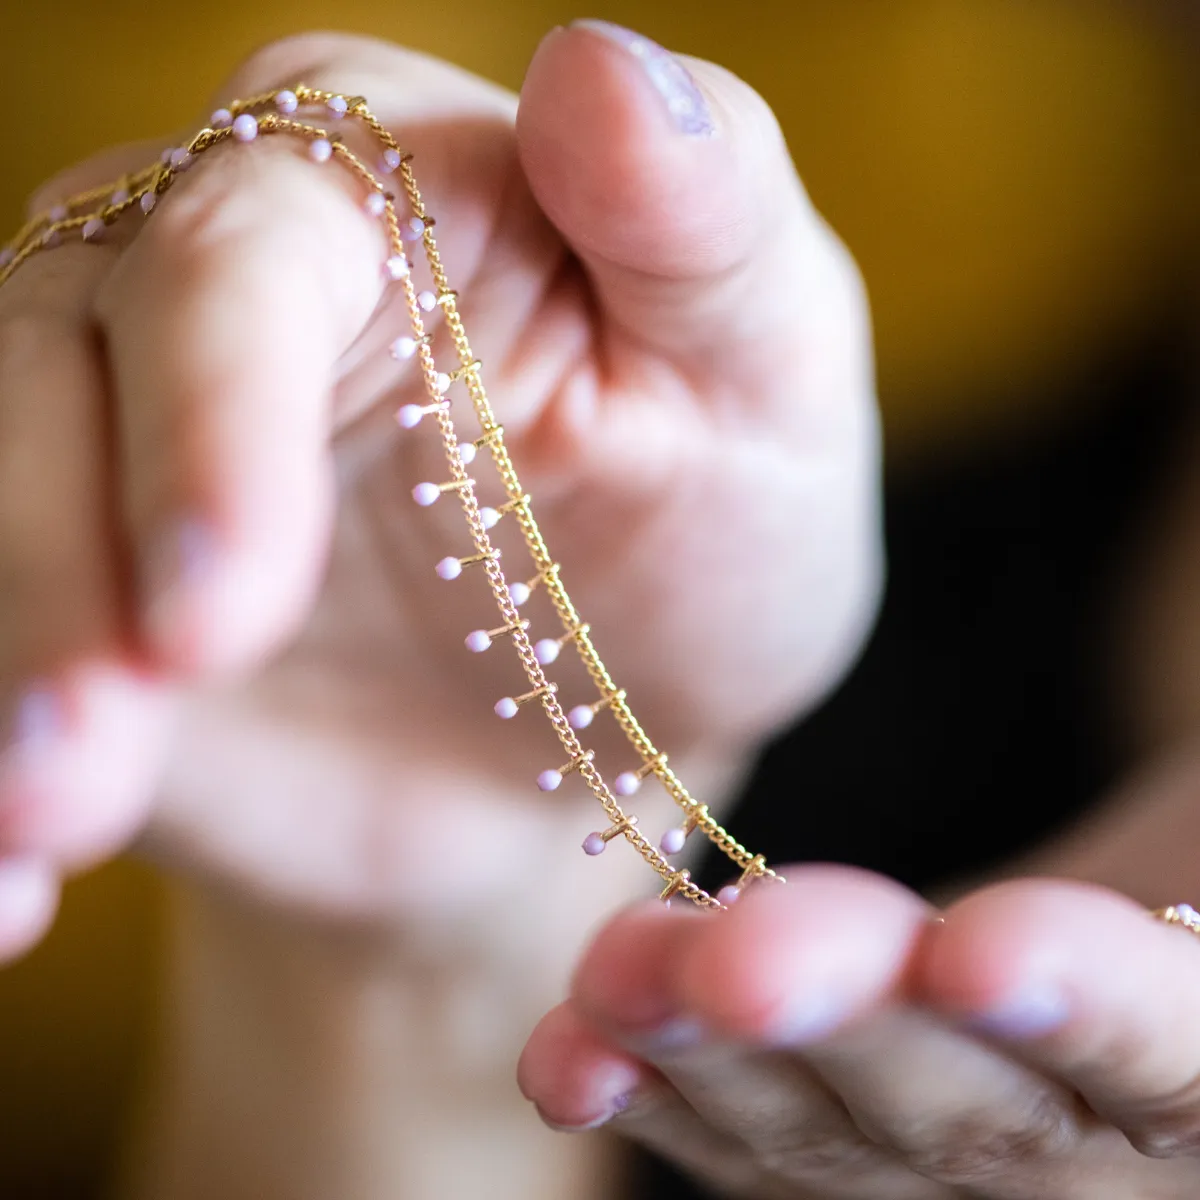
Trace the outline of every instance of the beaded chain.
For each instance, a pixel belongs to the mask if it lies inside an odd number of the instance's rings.
[[[481,362],[474,357],[434,237],[435,218],[427,211],[411,168],[411,160],[367,106],[365,99],[296,85],[237,101],[213,113],[209,124],[186,145],[166,149],[158,162],[117,182],[80,193],[32,219],[0,253],[0,287],[26,260],[74,235],[88,243],[100,239],[106,228],[135,207],[148,216],[175,180],[203,154],[227,141],[250,143],[261,135],[288,134],[304,139],[312,162],[341,162],[366,189],[365,210],[385,223],[387,245],[384,278],[403,289],[412,333],[394,339],[389,351],[396,360],[418,360],[429,402],[403,405],[395,416],[402,429],[413,429],[428,416],[436,421],[451,477],[444,483],[421,482],[413,490],[414,501],[426,507],[448,493],[458,496],[475,550],[466,557],[444,557],[434,568],[441,579],[451,581],[475,566],[483,572],[500,612],[500,626],[468,634],[467,649],[483,653],[497,640],[509,640],[528,678],[530,689],[522,695],[502,698],[494,707],[500,719],[513,719],[524,705],[539,703],[567,755],[562,766],[542,771],[536,782],[541,791],[556,791],[569,773],[579,774],[601,805],[610,823],[584,839],[584,853],[598,856],[612,839],[623,837],[664,880],[659,899],[685,898],[704,908],[725,909],[752,881],[783,878],[733,838],[687,790],[641,726],[596,651],[590,631],[573,604],[535,520],[530,496],[523,490],[483,385]],[[610,712],[641,760],[641,766],[617,775],[610,789],[578,737],[604,709]],[[740,879],[711,896],[671,861],[697,830],[740,868]],[[682,812],[683,820],[654,846],[616,799],[631,797],[650,775],[657,779]],[[565,711],[545,670],[568,644],[574,647],[601,698]],[[377,174],[334,133],[292,117],[302,108],[319,108],[328,120],[356,119],[372,133],[382,148]],[[518,523],[534,569],[526,582],[508,582],[487,531],[509,513]],[[533,642],[518,610],[538,586],[546,591],[565,632]],[[508,499],[496,508],[481,505],[466,468],[486,448]],[[440,307],[460,364],[451,371],[438,370],[423,316]],[[465,386],[482,431],[476,439],[460,443],[446,393],[459,381]],[[421,245],[434,286],[418,290],[405,243]],[[379,176],[398,178],[402,195],[389,191]],[[397,210],[406,201],[406,217]]]

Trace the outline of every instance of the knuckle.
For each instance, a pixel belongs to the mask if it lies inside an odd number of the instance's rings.
[[[1200,1155],[1200,1072],[1174,1091],[1138,1106],[1136,1111],[1126,1111],[1116,1115],[1115,1121],[1137,1151],[1147,1157],[1160,1159]]]
[[[338,32],[312,31],[293,34],[261,45],[247,54],[231,74],[225,86],[229,95],[239,95],[291,84],[299,80],[316,85],[335,74],[341,63],[355,64],[379,58],[381,50],[394,51],[399,49],[369,36]],[[355,86],[352,79],[343,78],[338,86],[346,87]]]
[[[1010,1126],[997,1126],[994,1115],[986,1112],[965,1113],[948,1120],[891,1133],[887,1140],[892,1148],[900,1152],[911,1169],[926,1177],[950,1184],[964,1184],[998,1178],[1008,1178],[1012,1172],[1025,1170],[1068,1153],[1078,1143],[1078,1130],[1075,1120],[1055,1100],[1038,1104]]]

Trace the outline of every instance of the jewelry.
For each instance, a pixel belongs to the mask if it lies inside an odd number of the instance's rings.
[[[1177,904],[1153,911],[1151,915],[1156,919],[1169,924],[1181,926],[1193,934],[1200,936],[1200,913],[1189,904]]]
[[[417,359],[429,403],[403,405],[395,416],[400,427],[411,431],[432,417],[442,439],[450,477],[445,483],[421,482],[413,490],[414,501],[424,507],[454,495],[462,507],[474,549],[469,555],[444,557],[434,568],[441,580],[453,581],[477,567],[486,580],[500,613],[501,625],[468,633],[466,648],[480,654],[498,642],[509,642],[528,678],[531,690],[495,703],[498,717],[513,720],[526,705],[540,704],[562,745],[566,761],[536,777],[539,789],[555,792],[570,774],[578,774],[601,805],[610,824],[583,840],[584,853],[597,856],[617,836],[626,840],[663,879],[662,901],[678,896],[710,909],[725,909],[755,880],[783,878],[738,842],[689,793],[635,717],[594,647],[590,629],[572,604],[534,517],[531,498],[521,486],[484,388],[481,363],[473,354],[434,237],[435,218],[427,211],[411,168],[411,160],[361,98],[297,85],[239,100],[213,113],[209,124],[186,145],[165,150],[159,162],[119,181],[77,195],[30,221],[0,253],[0,287],[28,259],[73,237],[92,243],[131,209],[148,217],[176,179],[204,154],[226,142],[249,143],[264,135],[287,134],[306,141],[308,157],[316,164],[338,162],[363,185],[365,212],[383,221],[388,252],[382,267],[385,282],[403,289],[412,332],[394,339],[389,350],[397,361]],[[739,881],[711,896],[670,861],[697,830],[741,870]],[[577,735],[607,710],[635,750],[641,765],[620,772],[610,788]],[[626,813],[615,796],[630,797],[653,775],[682,811],[682,824],[667,831],[658,847],[641,834],[636,816]],[[544,672],[568,646],[575,648],[600,697],[564,711],[556,686]],[[508,583],[487,531],[508,515],[518,524],[535,571],[526,582]],[[334,133],[293,117],[301,108],[321,110],[326,121],[360,121],[379,143],[381,157],[374,171]],[[565,632],[533,642],[518,609],[539,586],[547,593]],[[507,499],[495,507],[482,506],[466,467],[485,449],[490,455]],[[436,364],[423,316],[440,308],[460,365],[446,372]],[[473,440],[461,441],[451,414],[450,390],[462,383],[482,432]],[[406,243],[421,245],[432,287],[418,290]],[[396,176],[400,188],[390,192],[379,176]]]

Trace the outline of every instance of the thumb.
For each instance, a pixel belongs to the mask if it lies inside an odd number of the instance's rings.
[[[645,345],[676,358],[699,352],[707,365],[714,347],[742,337],[761,348],[764,336],[795,333],[798,306],[809,306],[830,272],[811,269],[838,260],[834,274],[854,276],[849,260],[807,202],[771,109],[748,85],[715,64],[676,57],[643,36],[605,22],[583,21],[548,34],[536,52],[522,89],[517,124],[519,149],[528,181],[541,207],[585,266],[606,317]]]

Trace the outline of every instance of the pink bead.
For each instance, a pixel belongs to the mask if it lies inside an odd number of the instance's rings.
[[[545,770],[537,777],[537,785],[539,789],[545,792],[551,792],[557,790],[561,785],[563,781],[563,776],[558,770]]]
[[[294,92],[285,88],[275,94],[275,104],[278,111],[283,114],[288,115],[295,113],[299,105],[298,98]]]
[[[384,150],[382,157],[382,161],[381,168],[384,173],[390,174],[397,170],[401,164],[402,157],[400,151],[390,147]]]
[[[129,201],[130,195],[128,189],[122,187],[115,190],[110,199],[110,203],[115,206],[123,205]]]
[[[338,118],[344,117],[348,110],[348,103],[344,97],[340,96],[334,96],[327,102],[326,107],[331,116]]]
[[[259,130],[257,120],[252,114],[244,113],[236,117],[232,124],[232,132],[235,139],[243,143],[249,143],[256,139]]]
[[[67,219],[69,215],[69,210],[64,204],[56,204],[49,209],[48,216],[50,221],[55,222],[59,222]]]
[[[430,312],[437,306],[437,299],[435,295],[432,291],[424,290],[417,294],[417,302],[422,311]]]
[[[192,164],[192,157],[186,149],[182,148],[177,148],[172,151],[168,165],[177,171],[181,172],[187,170]],[[257,125],[255,129],[257,132]]]
[[[157,194],[153,191],[147,191],[142,194],[139,199],[139,207],[144,214],[148,214],[155,208],[157,201]]]
[[[386,210],[386,198],[382,192],[371,192],[366,198],[364,202],[364,206],[368,214],[377,217],[382,216]]]
[[[401,226],[401,233],[405,240],[414,241],[420,239],[425,229],[425,222],[419,218],[415,217],[411,217]]]
[[[232,123],[233,119],[232,114],[228,108],[219,108],[210,115],[210,127],[215,130],[229,127]]]
[[[492,529],[502,518],[502,514],[494,508],[484,506],[480,511],[481,522],[486,529]]]
[[[464,465],[470,465],[475,459],[477,455],[477,447],[472,443],[469,442],[465,443],[460,443],[457,448],[461,459]]]
[[[504,697],[495,704],[494,709],[497,716],[506,720],[514,718],[519,713],[519,707],[514,698],[510,697]]]
[[[597,856],[603,853],[607,843],[599,832],[593,832],[586,837],[582,843],[582,847],[585,853],[590,856]]]
[[[402,428],[409,429],[415,428],[420,422],[424,415],[423,409],[415,404],[408,404],[401,407],[396,414],[396,419]]]
[[[595,715],[591,707],[587,705],[581,705],[571,709],[568,715],[568,723],[574,730],[583,730],[591,725]]]
[[[538,663],[544,666],[552,664],[559,656],[561,647],[557,640],[551,639],[541,639],[534,646],[534,654]]]
[[[531,590],[528,585],[522,582],[516,582],[509,585],[508,589],[510,597],[514,605],[518,607],[527,602],[531,595]]]
[[[617,776],[614,782],[614,791],[619,795],[625,797],[634,795],[640,788],[641,780],[635,772],[627,771]]]
[[[446,393],[451,385],[450,376],[444,372],[437,372],[434,378],[434,388],[440,394]]]
[[[104,230],[105,224],[103,220],[94,217],[87,220],[83,226],[81,232],[82,238],[86,241],[90,241],[97,240]]]
[[[453,557],[448,557],[439,561],[435,568],[436,572],[441,579],[448,581],[454,580],[460,576],[462,572],[462,566],[458,559]]]
[[[665,855],[671,856],[680,853],[684,848],[686,841],[686,835],[681,828],[673,827],[665,832],[660,842],[660,847]]]
[[[442,495],[437,485],[431,482],[422,482],[415,486],[412,491],[413,500],[420,506],[427,507],[435,503]]]
[[[410,274],[410,265],[407,259],[402,255],[393,255],[385,261],[385,272],[393,281],[405,279]]]
[[[326,163],[332,156],[333,150],[331,141],[324,138],[316,138],[309,143],[308,152],[310,159],[317,163]]]
[[[491,647],[491,639],[486,631],[482,630],[475,630],[470,633],[465,640],[466,647],[471,651],[475,653],[482,653]]]
[[[740,898],[741,892],[740,888],[735,885],[727,885],[719,890],[716,896],[717,901],[726,906],[730,906],[735,903]]]

